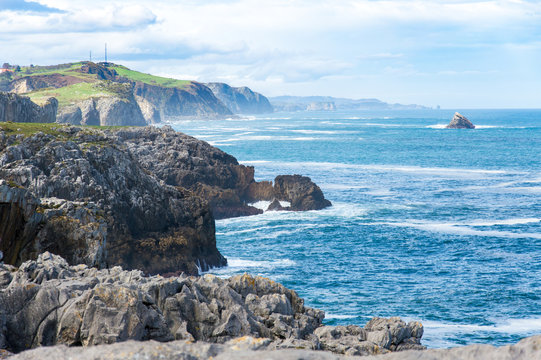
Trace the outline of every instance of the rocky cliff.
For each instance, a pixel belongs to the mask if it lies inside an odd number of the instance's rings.
[[[41,106],[34,103],[29,98],[12,93],[0,92],[0,122],[5,122],[9,121],[13,122],[36,123],[50,123],[55,122],[58,105],[58,101],[54,98],[50,98]]]
[[[168,119],[185,117],[207,119],[223,118],[233,116],[233,112],[217,98],[209,88],[199,82],[170,79],[141,73],[113,63],[83,62],[41,67],[25,67],[21,71],[2,78],[0,89],[28,96],[37,103],[44,103],[50,96],[58,99],[58,122],[79,125],[127,125],[136,126],[160,122]],[[241,91],[251,101],[263,101],[261,95],[253,93],[247,88]]]
[[[263,211],[247,204],[263,200],[271,201],[275,199],[292,202],[292,206],[286,210],[304,211],[321,209],[331,205],[324,197],[320,189],[308,177],[294,176],[276,177],[275,186],[269,181],[258,182],[254,181],[254,167],[240,165],[234,157],[204,142],[183,134],[175,132],[170,128],[165,127],[161,129],[148,129],[145,136],[122,136],[122,141],[134,158],[137,158],[141,165],[169,185],[186,188],[208,201],[216,218],[222,218],[260,214]]]
[[[185,276],[166,278],[160,276],[146,277],[139,271],[125,271],[118,267],[107,270],[99,270],[82,265],[71,266],[59,256],[44,252],[36,261],[27,261],[18,268],[0,264],[0,348],[15,353],[31,348],[61,344],[69,346],[85,346],[107,344],[129,340],[156,340],[162,342],[183,339],[189,341],[237,344],[252,342],[262,349],[279,349],[286,348],[321,349],[340,354],[365,355],[412,349],[424,349],[419,343],[424,329],[419,322],[406,323],[397,318],[373,318],[364,328],[357,326],[321,326],[324,312],[304,306],[303,300],[293,291],[268,279],[246,275],[223,279],[210,275],[199,277]],[[243,338],[249,336],[257,339]]]
[[[160,121],[182,117],[199,118],[219,118],[233,115],[230,109],[220,102],[209,88],[200,83],[192,82],[181,88],[157,86],[137,81],[134,85],[134,94],[141,109],[142,109],[148,123],[155,123]]]
[[[224,83],[211,82],[211,83],[204,84],[209,87],[217,98],[227,106],[233,113],[242,114],[249,114],[272,113],[274,110],[268,99],[263,95],[253,91],[247,87],[232,87]]]
[[[145,137],[146,132],[152,133],[152,129],[110,132],[70,127],[57,127],[49,134],[39,132],[28,135],[0,131],[0,211],[1,227],[0,248],[9,264],[19,264],[28,259],[35,259],[40,252],[49,251],[62,255],[71,263],[80,263],[101,267],[121,265],[129,269],[141,269],[149,273],[185,272],[193,274],[208,267],[225,265],[225,261],[216,248],[212,213],[205,201],[190,192],[164,184],[140,164],[126,148],[122,138],[133,136]]]
[[[61,108],[57,116],[57,122],[75,125],[114,126],[145,126],[147,123],[139,106],[134,96],[129,92],[124,96],[117,96],[113,95],[90,98]],[[120,85],[131,89],[131,84]]]

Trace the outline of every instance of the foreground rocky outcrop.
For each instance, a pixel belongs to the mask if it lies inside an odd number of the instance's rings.
[[[210,88],[216,97],[230,109],[233,113],[240,114],[251,114],[272,113],[274,110],[268,99],[261,94],[253,91],[247,87],[232,87],[224,83],[213,82],[204,84]]]
[[[108,359],[131,360],[149,360],[153,359],[168,360],[186,359],[247,360],[258,359],[281,360],[333,360],[344,359],[381,360],[525,360],[541,359],[541,335],[532,337],[527,338],[514,345],[495,347],[488,345],[472,345],[448,349],[409,351],[379,355],[372,355],[363,357],[338,355],[326,352],[295,349],[265,350],[266,340],[248,337],[235,339],[224,344],[212,344],[200,342],[194,343],[183,341],[177,341],[166,343],[151,341],[141,342],[129,341],[112,345],[101,345],[82,349],[63,346],[57,346],[30,350],[14,356],[10,360],[30,360],[46,358],[62,360],[70,360],[76,358],[81,360]]]
[[[0,130],[0,248],[7,264],[18,265],[46,250],[61,255],[71,264],[81,263],[102,268],[119,264],[127,269],[139,269],[151,274],[184,272],[194,274],[213,266],[223,266],[227,263],[216,248],[214,218],[259,214],[263,211],[245,203],[252,201],[279,199],[292,202],[290,210],[311,210],[330,205],[317,186],[308,178],[300,176],[278,177],[274,188],[271,182],[254,182],[254,168],[240,165],[235,158],[206,143],[166,127],[125,128],[110,130],[62,126],[43,128],[50,133],[17,134],[18,124],[12,124],[10,131]]]
[[[468,120],[467,118],[460,114],[461,113],[456,112],[453,118],[450,123],[446,126],[446,128],[453,129],[474,129],[475,125]]]
[[[84,265],[71,266],[61,257],[45,252],[35,261],[27,261],[18,268],[0,264],[0,347],[14,353],[31,348],[61,344],[72,346],[85,346],[107,344],[129,340],[156,340],[162,342],[177,340],[202,341],[210,343],[253,344],[258,348],[272,350],[287,348],[320,349],[340,354],[364,355],[411,349],[423,349],[419,342],[423,332],[422,324],[415,322],[407,324],[397,318],[386,319],[374,318],[363,328],[356,326],[320,326],[324,315],[322,311],[305,307],[302,299],[293,291],[268,279],[246,275],[223,279],[210,275],[199,277],[184,276],[167,278],[159,276],[145,277],[141,271],[125,271],[118,267],[101,271]],[[261,339],[257,340],[239,338],[243,335]],[[212,345],[202,344],[207,349]]]
[[[102,267],[121,265],[129,269],[140,269],[150,273],[185,272],[193,274],[210,266],[222,266],[227,263],[216,248],[214,222],[210,208],[203,199],[183,189],[166,185],[140,165],[122,143],[122,131],[110,132],[72,127],[57,127],[54,134],[36,133],[30,136],[10,135],[0,130],[0,248],[7,263],[17,265],[28,259],[35,259],[42,251],[51,251],[60,254],[73,264],[82,263],[92,266]],[[145,129],[133,129],[127,134],[144,137]]]
[[[36,123],[55,123],[58,106],[58,101],[54,98],[49,98],[44,105],[40,106],[32,102],[29,98],[12,93],[0,92],[0,122],[5,122],[9,121],[13,122]]]

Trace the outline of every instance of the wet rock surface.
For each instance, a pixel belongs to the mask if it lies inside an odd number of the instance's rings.
[[[322,311],[303,306],[305,302],[293,291],[267,278],[239,275],[224,280],[208,274],[200,277],[183,276],[166,278],[159,276],[145,277],[140,270],[125,271],[118,267],[100,270],[83,265],[71,266],[61,257],[47,252],[40,255],[36,261],[27,261],[18,268],[8,265],[0,265],[0,337],[2,348],[15,353],[31,348],[62,344],[69,346],[88,346],[135,340],[154,340],[162,342],[183,340],[234,345],[251,349],[321,349],[340,354],[357,355],[386,353],[409,340],[416,343],[416,348],[421,348],[422,325],[415,323],[406,324],[397,318],[372,320],[365,328],[354,326],[342,327],[320,326],[324,315]],[[213,345],[204,343],[200,345],[207,349]],[[246,336],[259,339],[242,338]]]
[[[320,188],[307,177],[299,175],[281,175],[276,177],[274,187],[274,191],[276,199],[291,202],[290,210],[298,211],[315,210],[322,209],[331,205],[330,201],[324,198],[324,196]]]
[[[475,125],[468,120],[467,118],[460,114],[461,113],[456,112],[453,118],[450,123],[446,126],[446,128],[455,129],[474,129]]]

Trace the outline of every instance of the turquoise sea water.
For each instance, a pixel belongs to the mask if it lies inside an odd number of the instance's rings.
[[[204,140],[235,156],[243,164],[256,166],[256,180],[271,180],[278,174],[300,174],[311,176],[334,206],[325,210],[300,213],[286,212],[269,212],[256,216],[216,221],[218,249],[228,258],[230,266],[212,271],[223,277],[247,272],[272,278],[297,291],[306,301],[306,305],[326,310],[326,324],[364,324],[373,316],[399,316],[407,320],[420,320],[425,326],[424,344],[430,347],[445,347],[475,343],[508,344],[526,336],[541,333],[541,110],[466,110],[460,111],[479,127],[474,130],[443,130],[455,111],[416,111],[279,113],[237,120],[211,121],[185,121],[172,124],[175,129]]]

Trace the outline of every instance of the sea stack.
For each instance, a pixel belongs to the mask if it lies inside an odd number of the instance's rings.
[[[455,129],[474,129],[475,125],[470,122],[467,118],[460,114],[460,113],[456,112],[453,118],[450,123],[446,127],[446,128]]]

